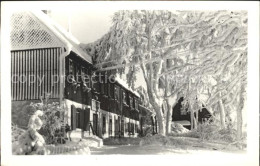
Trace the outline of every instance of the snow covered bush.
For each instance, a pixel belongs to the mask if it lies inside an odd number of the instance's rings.
[[[186,133],[190,131],[187,129],[182,125],[178,123],[172,123],[171,127],[171,131],[174,133]]]
[[[18,141],[18,137],[23,133],[26,131],[20,128],[15,124],[12,124],[11,128],[12,130],[12,143]]]
[[[187,137],[196,138],[200,138],[200,135],[197,131],[193,130],[191,131],[190,131],[183,133],[169,133],[168,136],[177,137]]]
[[[193,145],[191,144],[193,143],[189,141],[184,137],[176,137],[168,136],[164,136],[160,134],[158,134],[150,137],[146,137],[142,138],[139,145],[142,146],[147,146],[151,145],[153,146],[155,145],[171,147],[181,147],[185,148],[185,147]]]
[[[147,126],[143,128],[143,131],[142,136],[152,136],[153,135],[153,131],[151,126]]]
[[[213,141],[219,141],[226,142],[230,143],[235,141],[236,140],[236,136],[237,132],[235,128],[234,130],[234,127],[221,128],[215,121],[210,122],[210,120],[207,121],[203,123],[198,125],[197,132],[198,132],[200,137],[199,137],[202,141],[206,140]]]
[[[12,151],[13,149],[13,154],[20,155],[30,155],[35,154],[39,155],[39,154],[43,155],[46,154],[45,145],[45,141],[41,134],[38,133],[38,131],[42,126],[42,122],[40,118],[43,114],[43,112],[39,110],[38,110],[30,117],[28,125],[28,129],[24,132],[18,136],[18,140],[14,142],[13,141],[12,147],[13,145]]]
[[[36,110],[41,110],[43,111],[43,115],[42,118],[43,124],[42,128],[39,132],[44,135],[46,143],[47,144],[56,144],[58,143],[58,139],[57,132],[59,132],[64,124],[64,120],[63,122],[64,116],[64,109],[60,107],[59,103],[58,102],[54,102],[50,103],[49,100],[49,96],[48,94],[45,100],[41,99],[41,102],[39,103],[31,103],[31,106]]]

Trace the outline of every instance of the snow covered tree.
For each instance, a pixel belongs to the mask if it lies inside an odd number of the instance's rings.
[[[227,11],[163,11],[133,10],[135,11],[120,11],[115,13],[113,19],[113,24],[109,32],[97,42],[86,45],[82,44],[82,47],[92,55],[96,66],[100,71],[111,70],[126,74],[129,85],[133,87],[136,80],[136,74],[142,74],[146,84],[146,89],[150,103],[156,113],[158,121],[160,134],[165,135],[171,131],[171,124],[172,108],[177,102],[180,97],[185,96],[189,103],[191,112],[195,109],[193,106],[198,106],[203,103],[200,99],[201,94],[208,89],[208,100],[204,105],[208,107],[212,106],[217,102],[221,104],[223,96],[231,95],[229,89],[233,81],[231,77],[226,81],[221,78],[217,80],[217,85],[213,86],[208,82],[207,78],[220,76],[228,70],[233,71],[233,66],[246,56],[247,48],[247,17],[246,12],[240,11],[237,12]],[[206,80],[205,84],[202,80]]]

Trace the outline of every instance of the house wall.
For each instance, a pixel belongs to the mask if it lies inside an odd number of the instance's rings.
[[[70,53],[65,59],[65,76],[66,74],[65,81],[65,90],[64,95],[65,99],[68,99],[75,102],[87,105],[91,105],[92,96],[91,89],[90,91],[86,90],[84,90],[84,83],[82,79],[83,75],[83,70],[84,68],[84,72],[87,76],[85,77],[89,78],[91,77],[92,67],[92,65],[87,62],[79,57],[75,54],[75,53],[71,52]],[[76,82],[76,84],[73,84],[70,79],[73,75]],[[87,80],[89,82],[87,85],[88,88],[91,88],[91,80]]]
[[[64,101],[65,112],[66,111],[65,115],[66,119],[65,117],[65,123],[66,123],[71,126],[72,125],[71,120],[71,106],[73,105],[77,108],[81,108],[83,110],[87,110],[85,109],[90,108],[90,105],[87,105],[73,101],[66,99]],[[93,117],[92,118],[90,113],[90,119],[94,118]]]
[[[99,124],[101,130],[102,126],[102,114],[106,116],[106,130],[107,132],[101,137],[105,138],[110,136],[115,137],[119,137],[119,133],[115,133],[116,131],[115,120],[118,120],[118,117],[120,117],[120,124],[117,123],[120,129],[119,130],[121,134],[122,137],[122,133],[124,137],[135,137],[139,134],[135,133],[132,134],[134,135],[129,135],[129,131],[126,131],[126,126],[129,121],[129,119],[131,119],[131,123],[133,123],[137,124],[139,129],[139,112],[138,110],[139,98],[129,91],[127,89],[116,82],[112,83],[104,79],[109,78],[102,74],[102,83],[98,82],[94,84],[92,84],[92,100],[96,101],[100,103],[99,120]],[[108,134],[109,118],[110,116],[112,119],[112,134],[110,135]],[[124,131],[123,133],[122,130],[122,126],[121,122],[122,120],[122,116],[124,120]],[[134,101],[131,108],[130,104],[130,96],[132,97]],[[124,96],[123,93],[125,94],[125,102],[123,99]],[[136,107],[134,106],[137,105]]]
[[[190,113],[188,112],[187,111],[186,115],[181,115],[181,110],[182,106],[181,103],[183,100],[183,98],[181,98],[177,101],[179,102],[173,107],[172,120],[175,121],[185,120],[190,121]]]
[[[180,98],[177,104],[173,107],[172,120],[173,121],[178,121],[185,120],[190,121],[190,112],[186,112],[186,115],[182,115],[181,113],[181,109],[182,107],[181,103],[183,100],[183,98]],[[207,109],[205,108],[203,108],[200,112],[200,110],[198,111],[199,113],[198,121],[201,122],[206,118],[206,119],[210,117],[211,117],[211,116]]]
[[[114,120],[118,120],[118,116],[124,116],[124,126],[129,122],[129,120],[139,125],[139,116],[138,109],[135,109],[135,105],[138,105],[139,99],[125,87],[117,83],[99,83],[95,85],[90,81],[88,85],[89,90],[85,91],[84,86],[82,81],[75,86],[68,82],[67,77],[65,77],[65,84],[62,77],[70,75],[70,63],[72,60],[74,67],[73,75],[75,75],[84,71],[91,79],[92,71],[94,71],[93,65],[77,54],[72,51],[68,55],[64,55],[65,50],[65,46],[58,36],[51,31],[50,27],[45,26],[46,22],[42,22],[30,13],[26,12],[21,14],[15,15],[12,19],[13,28],[11,35],[12,41],[11,62],[11,76],[17,78],[21,77],[27,81],[23,82],[20,82],[16,80],[11,83],[12,109],[12,121],[26,129],[28,121],[32,111],[27,106],[32,102],[38,102],[41,97],[46,97],[46,94],[50,94],[50,101],[61,102],[66,111],[65,116],[65,123],[71,125],[75,122],[72,121],[72,105],[84,111],[89,111],[89,122],[93,124],[93,114],[97,112],[92,108],[92,98],[101,103],[101,108],[98,112],[98,130],[102,131],[102,115],[106,115],[106,132],[102,137],[116,136],[115,131],[116,125]],[[114,91],[115,84],[119,89],[119,96],[118,100],[115,100]],[[112,120],[112,131],[111,135],[108,134],[109,122],[110,116]],[[130,108],[130,104],[129,95],[136,99],[133,104],[133,108]],[[123,90],[126,95],[126,101],[124,104],[122,98]],[[89,129],[84,134],[94,134]],[[32,82],[31,77],[32,76],[36,77],[36,81]],[[128,134],[125,126],[124,129],[124,135]],[[23,34],[27,34],[25,40]],[[61,55],[66,56],[65,59]],[[137,134],[132,135],[136,136]]]
[[[50,98],[58,98],[60,89],[60,78],[59,68],[60,64],[59,62],[60,56],[62,52],[61,48],[44,48],[42,49],[32,49],[11,51],[11,97],[12,101],[25,100],[37,100],[41,97],[46,95],[46,93],[50,93]]]
[[[12,116],[12,122],[22,128],[27,128],[28,121],[34,110],[29,106],[32,103],[39,103],[41,97],[45,98],[48,93],[49,102],[59,102],[60,84],[60,71],[59,73],[60,65],[59,61],[62,52],[61,48],[43,48],[39,49],[31,49],[19,50],[11,51],[11,84]]]
[[[104,138],[112,137],[119,136],[115,134],[115,128],[116,128],[115,124],[115,120],[118,120],[118,117],[120,117],[120,121],[122,120],[120,115],[113,113],[100,109],[97,114],[98,114],[98,120],[99,130],[98,128],[99,136],[102,136],[100,137]],[[137,124],[139,128],[139,121],[127,118],[128,117],[124,117],[124,137],[137,137],[139,133],[135,132],[134,135],[128,135],[130,134],[126,131],[126,127],[125,127],[129,121],[132,123]],[[102,134],[103,116],[107,117],[106,118],[106,129],[105,127],[106,132],[103,134]],[[112,119],[112,132],[109,136],[109,120]],[[90,113],[90,122],[93,123],[93,114],[96,113],[95,111],[91,110]],[[87,138],[87,136],[91,136],[93,135],[92,131],[85,131],[84,134]],[[122,133],[121,129],[121,125],[122,125],[120,122],[120,130]]]
[[[12,51],[12,76],[16,75],[20,76],[25,75],[27,79],[31,75],[41,78],[45,78],[40,83],[16,82],[12,82],[12,122],[23,128],[26,128],[28,123],[29,118],[33,111],[28,107],[31,102],[40,102],[40,97],[50,93],[50,102],[52,101],[59,102],[61,96],[60,95],[60,78],[54,83],[51,82],[54,75],[60,77],[59,68],[60,70],[60,56],[63,51],[59,48],[42,48],[44,49],[20,50]],[[137,137],[137,132],[130,136],[126,126],[129,121],[139,126],[139,114],[137,109],[135,109],[135,104],[138,104],[138,98],[120,85],[115,83],[107,83],[106,92],[106,96],[104,90],[101,92],[94,88],[90,82],[89,88],[92,90],[83,92],[81,81],[79,88],[75,89],[65,79],[65,85],[63,102],[65,110],[65,123],[71,126],[72,125],[71,108],[72,105],[83,110],[90,109],[89,122],[93,125],[93,114],[97,112],[91,108],[91,102],[93,97],[100,102],[101,108],[98,112],[98,128],[99,136],[105,138],[119,136],[115,132],[116,125],[115,122],[120,116],[120,124],[121,126],[121,117],[124,116],[124,137]],[[77,63],[75,70],[81,70],[81,66],[87,68],[87,74],[91,76],[92,65],[79,58],[75,53],[71,52],[65,59],[65,71],[66,77],[69,73],[69,61],[70,59]],[[106,115],[106,132],[102,135],[102,115]],[[115,101],[114,90],[115,92],[114,86],[117,86],[119,93],[119,98]],[[112,122],[112,132],[109,136],[109,120],[111,116]],[[135,101],[131,109],[129,97],[130,95]],[[83,134],[93,135],[92,131],[89,129]],[[122,99],[124,91],[126,98],[125,104]],[[104,88],[104,84],[99,84],[99,86]],[[122,130],[120,125],[120,131]]]
[[[138,110],[139,98],[132,93],[126,88],[116,82],[112,83],[112,82],[107,81],[103,78],[102,83],[97,82],[99,83],[92,84],[92,99],[94,99],[100,102],[100,108],[109,112],[124,116],[132,119],[139,120],[139,112]],[[130,96],[133,100],[132,101],[132,108],[130,105]],[[123,101],[123,94],[125,94],[125,101]]]

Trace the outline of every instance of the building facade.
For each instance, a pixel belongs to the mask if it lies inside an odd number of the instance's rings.
[[[42,97],[45,98],[48,93],[50,96],[50,102],[57,102],[66,110],[64,122],[70,126],[72,130],[81,130],[84,136],[96,135],[102,138],[113,137],[136,137],[140,129],[139,95],[127,87],[125,83],[118,77],[114,77],[108,81],[108,75],[104,72],[100,81],[93,81],[97,74],[96,70],[93,66],[92,57],[82,50],[79,46],[79,42],[69,33],[53,21],[46,15],[42,11],[37,12],[18,12],[13,14],[11,18],[11,29],[10,33],[11,43],[11,74],[12,118],[12,122],[23,128],[27,127],[28,119],[30,112],[27,106],[34,102],[38,102]]]
[[[172,112],[172,120],[173,122],[181,124],[188,129],[192,128],[191,127],[191,116],[189,111],[187,110],[189,109],[183,109],[182,103],[184,99],[182,96],[178,101],[178,103],[173,107]],[[211,117],[211,115],[207,109],[205,108],[200,109],[202,110],[198,110],[198,122],[201,123],[207,120]],[[195,119],[197,115],[194,112],[194,114]]]

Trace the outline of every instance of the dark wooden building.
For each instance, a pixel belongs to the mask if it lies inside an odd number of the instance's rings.
[[[72,130],[85,131],[83,135],[97,135],[103,138],[111,136],[137,136],[139,128],[139,112],[138,108],[139,102],[139,95],[127,87],[125,83],[117,77],[114,78],[113,82],[109,82],[105,76],[102,77],[102,82],[94,82],[91,78],[97,74],[95,68],[93,68],[92,59],[88,54],[79,47],[79,42],[69,33],[53,21],[46,15],[40,11],[38,12],[18,12],[13,14],[11,18],[11,31],[10,35],[11,39],[11,77],[12,114],[12,122],[26,129],[28,122],[26,118],[30,117],[27,106],[32,102],[39,102],[40,98],[50,94],[50,102],[59,102],[66,112],[65,123],[71,126]],[[22,120],[21,117],[27,117]]]
[[[183,125],[187,128],[190,129],[191,120],[190,117],[190,112],[187,111],[187,109],[182,109],[182,105],[183,97],[181,97],[178,101],[178,102],[173,108],[172,117],[172,121],[175,122],[179,123]],[[198,114],[198,120],[201,124],[205,119],[207,119],[211,116],[207,109],[205,108],[204,108],[200,111],[199,109]]]

